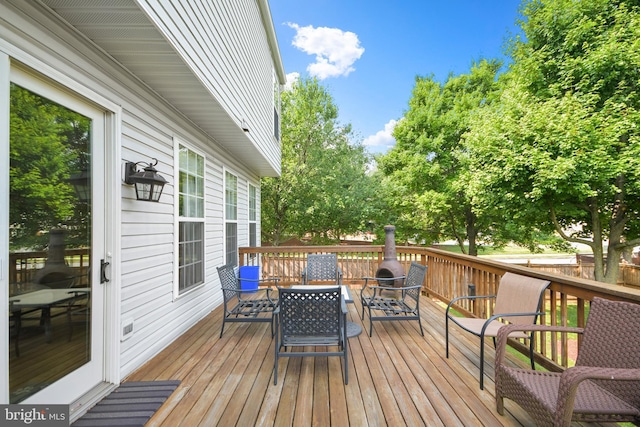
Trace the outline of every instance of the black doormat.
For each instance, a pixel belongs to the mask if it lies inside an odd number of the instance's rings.
[[[122,384],[71,425],[74,427],[142,427],[153,415],[180,384],[179,380],[170,380],[168,381],[128,382]]]

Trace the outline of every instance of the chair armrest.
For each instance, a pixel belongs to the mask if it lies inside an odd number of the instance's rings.
[[[488,299],[495,299],[497,295],[483,295],[479,296],[462,296],[456,297],[450,301],[448,305],[447,306],[445,313],[448,318],[449,316],[449,312],[450,310],[457,301],[464,300]]]
[[[362,279],[366,281],[371,280],[386,280],[384,281],[390,280],[405,279],[406,277],[404,274],[403,276],[391,277],[362,277]]]
[[[266,288],[259,288],[255,290],[251,290],[232,288],[221,286],[222,291],[229,291],[234,292],[239,295],[253,293],[266,292],[266,295],[267,299],[271,300],[270,293],[274,292],[278,289],[268,287]]]
[[[374,286],[376,285],[369,286],[368,283],[369,280],[377,280],[375,281],[384,280],[391,280],[404,279],[407,277],[405,276],[400,276],[396,277],[385,278],[371,277],[364,277],[362,278],[365,282],[362,288],[363,291],[366,287],[371,289],[375,288],[390,289],[398,289],[398,288],[379,286]]]
[[[584,328],[546,325],[526,325],[510,324],[499,328],[496,340],[496,356],[495,363],[496,369],[503,364],[506,351],[506,346],[509,335],[514,332],[534,332],[538,331],[543,332],[552,332],[575,333],[580,334],[584,332]]]
[[[556,420],[566,420],[565,425],[568,425],[571,420],[577,390],[580,383],[586,380],[619,381],[640,381],[640,369],[610,368],[586,366],[575,366],[565,370],[561,375],[558,391],[555,418]]]
[[[244,282],[258,283],[267,282],[276,282],[276,286],[280,278],[266,278],[260,279],[242,278],[237,279]]]

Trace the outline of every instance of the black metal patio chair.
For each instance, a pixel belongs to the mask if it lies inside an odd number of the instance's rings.
[[[278,367],[278,361],[280,357],[337,356],[342,356],[344,365],[344,382],[348,385],[347,323],[346,319],[347,309],[340,287],[321,289],[279,288],[279,304],[274,313],[276,328],[276,333],[274,369],[274,385],[277,385]],[[295,351],[288,351],[291,347]]]
[[[273,298],[270,294],[276,290],[269,287],[250,291],[242,289],[234,264],[228,264],[217,268],[222,288],[224,309],[222,327],[221,326],[220,338],[222,336],[226,322],[270,322],[272,335],[273,335],[273,312],[277,304],[277,298]],[[277,286],[278,278],[266,279],[251,279],[243,278],[242,281],[247,282],[266,282],[273,281]]]
[[[417,320],[419,324],[421,335],[424,336],[419,310],[420,295],[426,273],[427,267],[412,261],[407,276],[384,278],[384,283],[393,283],[401,279],[403,285],[399,287],[389,286],[373,286],[368,284],[369,280],[383,281],[381,278],[366,277],[361,293],[362,311],[362,319],[364,319],[365,307],[368,311],[370,322],[370,336],[372,336],[372,327],[373,321],[390,321]]]
[[[307,258],[307,265],[302,274],[302,283],[306,285],[312,282],[329,282],[332,284],[341,285],[343,273],[338,266],[337,254],[333,253],[331,254],[309,254]]]

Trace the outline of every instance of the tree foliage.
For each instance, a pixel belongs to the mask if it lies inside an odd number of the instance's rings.
[[[470,117],[478,109],[492,102],[498,87],[496,77],[501,65],[498,61],[483,60],[473,65],[470,73],[456,76],[450,75],[444,84],[431,77],[417,78],[407,112],[394,131],[396,145],[391,151],[377,159],[380,169],[385,177],[384,181],[390,204],[397,215],[395,222],[399,236],[429,243],[455,238],[463,252],[468,241],[470,254],[477,255],[477,241],[482,238],[486,241],[492,237],[487,229],[491,224],[490,218],[478,216],[466,191],[469,174],[468,154],[462,136],[469,128]]]
[[[619,255],[626,249],[640,244],[640,98],[638,90],[640,79],[640,10],[635,2],[603,0],[546,0],[527,2],[523,9],[523,38],[515,41],[512,47],[513,63],[499,101],[478,114],[467,135],[475,162],[474,199],[485,208],[499,206],[505,215],[524,225],[555,231],[569,242],[584,243],[592,248],[596,262],[596,279],[611,282],[617,280]],[[604,245],[608,241],[606,269],[604,262]]]
[[[87,245],[87,233],[89,222],[86,206],[79,204],[69,180],[70,175],[80,169],[83,159],[88,153],[88,142],[90,127],[90,120],[60,105],[16,85],[11,84],[10,136],[10,205],[9,209],[10,229],[10,246],[12,250],[44,248],[48,241],[46,234],[51,228],[65,228],[67,244],[79,247]]]
[[[262,178],[262,241],[277,244],[292,237],[301,238],[310,237],[314,243],[336,242],[345,234],[361,230],[373,205],[370,201],[375,186],[366,173],[369,158],[361,145],[352,143],[353,136],[350,125],[344,126],[338,122],[338,110],[330,94],[316,79],[301,79],[294,84],[291,90],[282,94],[282,173],[280,178]]]

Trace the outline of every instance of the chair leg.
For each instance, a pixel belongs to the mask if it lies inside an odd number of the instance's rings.
[[[530,342],[529,351],[530,361],[532,370],[535,370],[534,348],[534,344],[533,333],[530,338]]]
[[[449,356],[449,332],[448,328],[449,324],[449,319],[447,315],[445,318],[445,342],[446,354],[446,358],[450,357]]]
[[[424,334],[423,329],[421,322],[421,319],[418,314],[418,321],[420,329],[421,334],[424,338]]]
[[[348,343],[347,345],[348,339],[346,333],[346,327],[345,325],[344,336],[344,342],[343,347],[344,355],[344,362],[345,368],[344,366],[345,376],[345,385],[349,384],[348,383]]]
[[[274,377],[274,385],[277,385],[278,366],[278,353],[277,344],[276,346],[274,364],[274,369],[273,373]]]
[[[483,390],[484,370],[484,335],[481,335],[480,338],[480,389]]]
[[[225,325],[225,317],[223,317],[223,320],[220,334],[220,338],[222,338],[223,333]]]
[[[497,412],[501,415],[504,415],[504,400],[502,396],[500,395],[496,395],[496,408]]]

